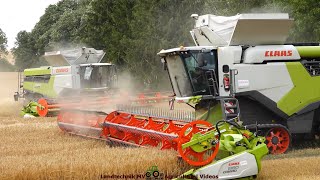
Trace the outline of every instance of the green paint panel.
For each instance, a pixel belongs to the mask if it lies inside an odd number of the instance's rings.
[[[25,116],[23,115],[28,114],[34,116],[38,116],[37,107],[39,104],[36,102],[32,101],[30,102],[25,106],[23,108],[20,113],[21,116]]]
[[[264,156],[268,154],[269,150],[266,145],[267,144],[259,144],[259,145],[255,147],[251,150],[246,151],[254,155],[255,156],[258,167],[258,172],[262,171],[261,170],[261,161]]]
[[[298,50],[300,57],[309,58],[316,58],[320,57],[320,46],[296,46],[295,48]]]
[[[23,85],[24,89],[27,90],[32,91],[30,92],[38,93],[50,98],[56,98],[57,96],[57,94],[54,89],[54,83],[55,77],[53,76],[52,75],[48,83],[29,82],[24,82]]]
[[[320,76],[311,76],[300,62],[287,62],[286,65],[292,81],[294,85],[294,87],[283,97],[279,100],[277,104],[278,108],[282,110],[284,112],[289,115],[291,115],[297,112],[308,105],[314,102],[316,102],[320,100]]]
[[[51,69],[48,67],[41,67],[43,68],[38,68],[26,69],[24,70],[24,74],[25,76],[29,76],[44,75],[51,74]]]
[[[213,124],[216,124],[218,121],[223,119],[223,113],[221,108],[221,104],[219,103],[218,102],[215,106],[211,107],[210,108],[210,113],[208,117],[208,113],[209,113],[207,108],[196,111],[196,119],[205,120]]]

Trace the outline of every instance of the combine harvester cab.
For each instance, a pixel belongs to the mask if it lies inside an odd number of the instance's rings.
[[[100,63],[106,53],[101,50],[96,50],[92,48],[79,48],[79,49],[59,51],[47,52],[43,56],[50,66],[48,66],[37,68],[25,69],[23,73],[19,77],[19,90],[15,94],[15,100],[18,100],[20,96],[25,99],[25,102],[34,101],[41,105],[38,108],[38,115],[43,116],[47,116],[49,112],[58,112],[61,106],[83,106],[87,103],[96,102],[99,95],[111,94],[113,89],[117,86],[117,77],[116,66],[110,63]],[[87,96],[85,100],[83,95]]]
[[[230,17],[225,17],[210,15],[191,15],[195,20],[195,26],[191,33],[196,46],[175,48],[159,52],[165,67],[168,71],[176,97],[176,101],[189,103],[198,102],[195,106],[199,119],[205,119],[214,124],[220,116],[215,116],[224,105],[232,107],[233,103],[225,103],[221,108],[221,103],[215,103],[211,101],[211,97],[221,97],[230,96],[238,98],[241,109],[241,118],[245,125],[258,124],[261,130],[260,134],[266,137],[266,142],[271,154],[279,154],[287,151],[291,143],[291,135],[319,134],[320,117],[318,112],[320,112],[320,89],[319,85],[320,48],[319,44],[307,43],[285,44],[293,20],[289,18],[288,14],[242,14]],[[234,110],[228,110],[232,119]]]

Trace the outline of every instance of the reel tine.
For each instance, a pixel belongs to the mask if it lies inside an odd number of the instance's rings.
[[[194,120],[195,120],[195,112],[188,110],[180,110],[182,109],[174,110],[170,110],[163,108],[158,108],[142,106],[132,105],[117,105],[117,107],[118,111],[129,114],[134,114],[142,116],[158,118],[159,119],[175,120],[176,121],[190,122]]]

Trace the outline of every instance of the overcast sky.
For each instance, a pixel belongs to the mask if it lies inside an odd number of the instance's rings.
[[[18,32],[22,30],[31,31],[35,24],[39,21],[40,17],[44,14],[46,7],[51,4],[55,4],[60,0],[0,0],[1,4],[0,15],[0,27],[5,33],[8,39],[8,48],[12,48],[14,46],[15,38]]]

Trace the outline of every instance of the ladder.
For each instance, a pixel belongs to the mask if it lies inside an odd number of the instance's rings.
[[[238,117],[239,122],[240,120],[240,112],[239,103],[237,99],[235,98],[223,98],[220,100],[224,118],[226,120],[232,119]]]
[[[24,79],[23,72],[20,72],[19,70],[18,75],[18,82],[17,86],[18,84],[17,90],[14,95],[14,100],[17,101],[20,99],[18,98],[23,98],[24,96],[24,92],[23,85]]]
[[[205,74],[206,79],[208,84],[209,90],[211,95],[215,96],[219,96],[218,82],[217,79],[216,74],[214,70],[209,70],[211,71],[206,71]]]

